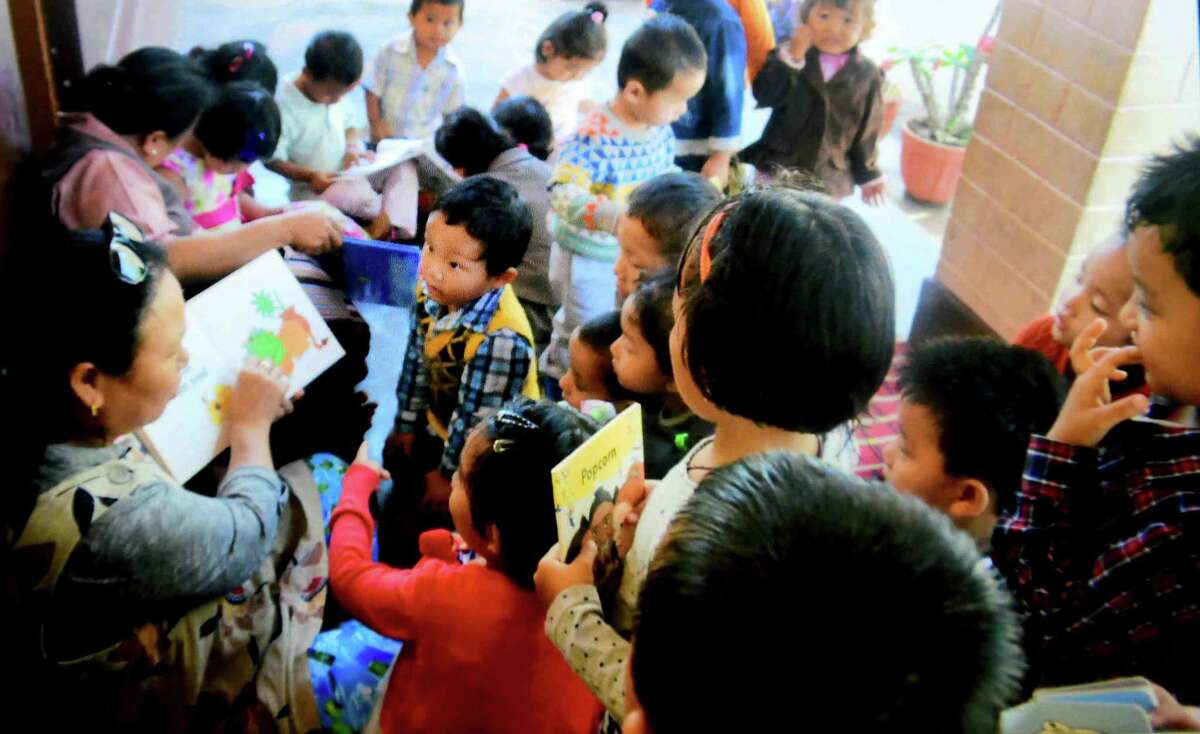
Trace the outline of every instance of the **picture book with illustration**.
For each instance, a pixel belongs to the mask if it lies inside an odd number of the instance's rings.
[[[186,330],[182,343],[190,358],[182,374],[179,392],[156,421],[143,428],[138,434],[149,451],[178,482],[186,482],[226,447],[222,429],[226,404],[243,364],[249,359],[271,363],[288,376],[291,395],[309,384],[344,355],[344,351],[276,250],[264,254],[189,300],[185,308]]]
[[[1106,680],[1082,685],[1036,689],[1028,702],[1004,712],[1001,719],[1001,734],[1148,734],[1152,731],[1149,715],[1158,705],[1157,696],[1149,681],[1143,678],[1132,677]]]
[[[641,406],[634,402],[604,426],[589,439],[552,469],[552,482],[560,552],[563,559],[569,562],[577,554],[591,523],[606,520],[614,509],[619,492],[631,473],[639,471],[644,461]]]

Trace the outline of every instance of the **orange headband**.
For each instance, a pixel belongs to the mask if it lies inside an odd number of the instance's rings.
[[[728,211],[727,207],[714,215],[709,221],[702,238],[700,250],[700,283],[705,282],[710,275],[712,266],[711,241],[721,226]]]

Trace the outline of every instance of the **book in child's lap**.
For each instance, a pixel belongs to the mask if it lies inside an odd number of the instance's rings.
[[[186,302],[186,331],[182,342],[190,360],[181,375],[180,390],[157,420],[143,428],[138,434],[149,451],[176,480],[184,483],[228,446],[223,429],[224,409],[242,366],[248,359],[272,364],[288,376],[290,395],[303,388],[346,354],[277,252],[273,250],[254,260]]]

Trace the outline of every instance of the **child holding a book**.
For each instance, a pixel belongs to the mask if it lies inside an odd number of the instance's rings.
[[[626,678],[628,687],[624,734],[678,734],[701,731],[779,732],[782,722],[795,722],[797,732],[953,732],[957,734],[994,734],[1001,710],[1016,700],[1023,664],[1017,639],[1021,629],[1008,597],[979,565],[974,546],[943,518],[921,503],[839,471],[809,457],[778,451],[743,459],[712,471],[676,516],[643,587]],[[784,659],[804,662],[780,671]]]
[[[616,281],[612,268],[619,251],[615,234],[617,222],[633,190],[642,183],[674,167],[674,137],[669,124],[687,111],[687,101],[703,87],[707,59],[704,48],[692,27],[675,16],[660,15],[640,25],[624,45],[618,67],[618,91],[613,101],[592,112],[561,148],[551,184],[551,234],[555,240],[551,253],[550,279],[561,289],[562,306],[555,315],[551,343],[540,357],[539,369],[556,380],[568,369],[568,339],[579,324],[614,307]]]
[[[677,273],[673,303],[675,319],[669,342],[673,379],[683,401],[692,412],[715,425],[714,436],[697,444],[666,476],[644,502],[629,500],[638,518],[611,625],[604,619],[591,575],[596,546],[587,544],[579,559],[567,566],[548,556],[542,560],[537,577],[539,594],[548,607],[545,630],[574,668],[618,720],[625,714],[624,668],[630,646],[621,633],[628,634],[647,571],[672,519],[711,469],[774,448],[831,458],[846,445],[830,434],[861,413],[882,382],[890,364],[894,345],[894,289],[889,262],[869,228],[856,214],[818,194],[779,184],[730,198],[707,218],[685,251]],[[804,356],[782,367],[770,366],[745,355],[765,352]]]
[[[553,21],[536,40],[534,62],[514,70],[505,79],[493,107],[498,106],[508,98],[526,95],[533,97],[545,107],[552,121],[554,141],[565,140],[577,127],[580,115],[596,105],[591,100],[593,87],[587,77],[605,58],[607,47],[605,23],[609,12],[603,2],[590,2],[581,9],[566,12]]]
[[[697,442],[713,434],[713,425],[688,409],[674,383],[669,342],[675,319],[673,310],[674,276],[673,271],[661,271],[641,282],[632,295],[625,300],[620,312],[621,335],[612,345],[612,364],[619,384],[633,394],[642,405],[646,478],[661,479]]]
[[[1134,298],[1119,314],[1133,334],[1134,345],[1088,355],[1088,339],[1076,340],[1074,360],[1089,367],[1080,371],[1053,426],[1030,441],[1024,479],[1011,516],[1001,520],[993,539],[993,556],[1027,616],[1026,637],[1036,684],[1068,683],[1127,675],[1148,676],[1187,702],[1200,699],[1200,681],[1194,663],[1200,655],[1200,621],[1196,591],[1200,586],[1200,432],[1196,418],[1200,384],[1195,362],[1200,351],[1200,186],[1200,143],[1192,141],[1172,154],[1154,159],[1140,177],[1127,204],[1126,223],[1132,235],[1126,248],[1135,284]],[[1125,377],[1123,366],[1140,362],[1157,404],[1149,419],[1143,418],[1150,401],[1139,393],[1110,401],[1108,383]],[[1099,320],[1090,328],[1093,340],[1105,325]]]
[[[398,480],[383,509],[389,522],[380,536],[381,557],[400,566],[415,562],[418,532],[447,522],[451,481],[470,430],[491,412],[520,395],[539,398],[531,328],[510,284],[515,280],[532,232],[532,216],[514,187],[492,177],[478,176],[466,180],[443,193],[430,217],[420,261],[418,291],[411,318],[413,326],[397,388],[398,414],[389,440],[388,465]]]
[[[983,553],[989,551],[992,533],[1000,515],[1010,511],[1014,494],[1019,487],[1030,435],[1048,430],[1058,411],[1065,385],[1052,366],[1040,353],[985,338],[948,338],[928,342],[910,351],[899,371],[900,399],[897,439],[884,448],[885,479],[898,490],[916,496],[951,518],[955,525],[970,535]]]
[[[840,198],[851,195],[858,185],[864,202],[874,205],[884,201],[885,183],[877,164],[879,136],[882,124],[882,75],[877,66],[863,55],[859,44],[870,37],[874,27],[875,0],[805,0],[799,10],[799,23],[789,41],[773,50],[753,83],[753,94],[759,106],[773,109],[761,138],[742,152],[742,159],[770,175],[781,169],[794,169],[810,173],[822,182],[828,195]]]
[[[698,221],[720,202],[720,192],[707,180],[694,172],[673,172],[660,175],[638,186],[630,196],[628,208],[618,220],[616,234],[619,252],[613,269],[617,279],[617,301],[623,303],[636,287],[638,279],[644,275],[677,267],[679,257],[694,231]]]
[[[551,403],[517,399],[475,427],[466,440],[448,504],[458,539],[445,529],[426,532],[420,537],[421,560],[412,568],[397,569],[370,560],[374,523],[368,500],[386,472],[368,459],[365,445],[343,481],[343,495],[333,515],[330,560],[331,585],[340,602],[355,617],[380,634],[406,641],[393,669],[381,709],[382,730],[398,732],[593,733],[602,706],[570,670],[542,632],[543,609],[533,589],[532,575],[543,552],[557,537],[551,470],[594,433],[597,424],[571,410]],[[460,563],[456,551],[459,544],[475,552],[481,562]]]

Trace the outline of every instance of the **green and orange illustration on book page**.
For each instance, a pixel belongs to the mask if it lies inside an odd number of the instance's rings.
[[[179,391],[160,418],[141,431],[141,438],[153,455],[180,482],[186,481],[226,447],[222,434],[225,412],[241,366],[248,360],[271,363],[289,377],[290,391],[295,394],[343,356],[344,352],[278,253],[273,251],[254,260],[188,301],[185,312],[187,327],[182,344],[189,354]]]

